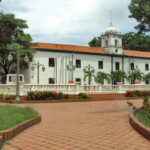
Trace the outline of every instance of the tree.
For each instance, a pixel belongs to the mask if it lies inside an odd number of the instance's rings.
[[[14,54],[13,58],[14,58],[12,62],[8,62],[8,60],[7,58],[10,52],[9,48],[8,48],[12,43],[16,43],[20,44],[23,48],[23,50],[26,50],[26,52],[31,62],[33,55],[34,51],[35,52],[31,47],[33,45],[31,36],[29,34],[25,34],[23,30],[27,28],[29,28],[28,27],[25,20],[20,19],[16,19],[14,15],[12,14],[5,14],[1,12],[0,15],[0,59],[1,57],[0,65],[1,69],[0,74],[5,75],[9,74],[10,73],[16,73],[16,57]],[[20,60],[20,68],[23,69],[27,68],[28,66],[27,62],[26,64],[21,58]]]
[[[134,84],[136,80],[138,81],[142,81],[144,77],[144,74],[139,71],[141,70],[137,69],[132,69],[134,70],[131,70],[127,73],[129,73],[128,77],[128,81],[131,81],[131,84]]]
[[[101,37],[99,36],[100,37],[95,37],[88,43],[90,47],[101,47]]]
[[[140,33],[150,31],[150,18],[149,20],[150,16],[150,1],[148,0],[131,0],[131,2],[129,6],[129,8],[131,15],[128,17],[133,18],[137,19],[136,20],[139,24],[135,27],[139,32]]]
[[[146,83],[149,83],[150,79],[150,73],[149,73],[145,75],[143,79]]]
[[[97,72],[97,74],[95,78],[95,79],[97,83],[101,83],[104,84],[105,79],[109,84],[110,82],[110,75],[104,72],[99,72],[101,71]]]
[[[127,79],[127,77],[126,73],[119,70],[115,71],[114,71],[111,76],[111,79],[114,80],[114,83],[120,82],[125,80],[123,79]]]
[[[139,34],[132,32],[130,32],[123,35],[123,41],[122,39],[123,43],[123,49],[131,50],[146,51],[150,51],[150,43],[149,45],[150,41],[150,35],[146,35],[145,33],[141,34]]]
[[[90,67],[90,63],[88,66],[84,67],[83,72],[84,70],[84,82],[88,76],[88,85],[91,85],[92,79],[93,76],[95,80],[95,74],[94,76],[95,71],[93,67],[91,65]]]
[[[150,51],[150,35],[146,35],[145,33],[141,34],[136,33],[132,32],[130,32],[123,35],[123,49],[131,50],[146,51]],[[96,38],[95,36],[89,43],[89,46],[92,47],[100,47],[101,45],[101,38],[99,37]]]

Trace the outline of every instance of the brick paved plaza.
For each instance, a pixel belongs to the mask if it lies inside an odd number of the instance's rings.
[[[128,120],[128,115],[133,111],[128,106],[125,101],[103,101],[99,102],[88,102],[68,103],[34,104],[27,105],[32,107],[39,112],[42,116],[42,122],[26,130],[22,133],[11,140],[1,149],[6,150],[66,150],[150,150],[150,142],[144,138],[131,127]],[[138,100],[131,101],[139,107],[143,101]]]

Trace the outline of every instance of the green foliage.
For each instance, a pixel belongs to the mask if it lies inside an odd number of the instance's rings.
[[[150,105],[149,96],[145,96],[143,100],[143,104],[142,107],[139,108],[135,110],[134,115],[141,123],[148,127],[150,127]]]
[[[9,100],[10,96],[9,94],[0,93],[0,96],[2,100]]]
[[[90,63],[88,66],[84,67],[83,71],[84,73],[84,82],[88,76],[88,84],[91,85],[92,79],[93,76],[95,80],[95,77],[94,72],[95,74],[95,70],[91,65],[90,67]]]
[[[101,71],[97,72],[97,74],[95,78],[95,79],[97,83],[102,83],[103,84],[105,80],[109,83],[110,83],[110,77],[111,79],[110,75],[104,72],[99,72]]]
[[[63,94],[63,99],[69,99],[69,95],[67,94]]]
[[[70,97],[68,96],[70,95],[61,93],[46,91],[43,92],[39,91],[29,91],[27,94],[27,99],[30,100],[46,100],[61,99],[67,99]]]
[[[34,110],[29,107],[23,107],[25,108],[19,107],[18,107],[10,105],[2,105],[4,106],[0,106],[0,131],[2,131],[10,128],[16,125],[32,118],[36,117],[38,114],[38,113],[34,111]]]
[[[9,100],[10,97],[9,94],[4,94],[2,98],[4,100]]]
[[[100,37],[95,37],[88,43],[90,47],[101,47],[101,37],[99,36]]]
[[[134,70],[131,70],[127,73],[129,73],[128,77],[128,81],[131,81],[131,84],[134,84],[136,80],[141,81],[143,80],[144,76],[144,74],[139,71],[141,70],[137,69],[132,69]]]
[[[130,50],[145,51],[150,51],[150,35],[146,35],[145,33],[140,34],[132,32],[130,32],[125,34],[124,33],[122,41],[123,43],[123,49]],[[101,47],[101,38],[100,36],[96,38],[95,36],[89,43],[89,46],[92,47]]]
[[[78,98],[81,99],[88,99],[88,97],[86,93],[79,93]]]
[[[143,80],[146,81],[150,81],[150,73],[149,73],[145,75],[144,76]]]
[[[119,70],[115,71],[114,71],[111,76],[111,79],[115,80],[113,81],[116,82],[120,82],[124,80],[125,79],[127,79],[127,77],[126,73]]]
[[[137,90],[133,91],[126,91],[126,97],[137,97],[146,96],[150,96],[150,91],[146,90]]]
[[[149,20],[150,16],[150,1],[148,0],[131,0],[131,2],[129,6],[130,13],[131,13],[129,17],[132,18],[136,19],[136,20],[139,24],[135,27],[138,31],[139,29],[139,33],[150,31],[150,18]]]
[[[1,71],[0,73],[4,75],[11,73],[16,73],[16,55],[13,55],[13,60],[12,62],[8,62],[8,58],[7,60],[8,55],[10,52],[9,46],[14,43],[16,43],[22,46],[22,49],[20,50],[24,50],[25,54],[20,57],[22,58],[26,55],[29,57],[30,61],[32,60],[33,54],[35,51],[30,47],[33,45],[31,36],[29,34],[25,34],[24,31],[24,29],[28,28],[28,27],[25,20],[14,18],[16,17],[12,14],[5,14],[1,12],[0,13],[0,56],[1,60],[0,63]],[[20,68],[23,69],[27,68],[28,66],[28,64],[23,61],[23,59],[20,59]]]
[[[122,41],[123,43],[123,49],[130,50],[145,51],[150,51],[150,43],[149,45],[150,41],[150,35],[146,35],[145,33],[141,34],[136,33],[132,32],[130,32],[125,34],[124,33]]]

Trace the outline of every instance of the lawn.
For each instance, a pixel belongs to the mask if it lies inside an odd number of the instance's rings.
[[[25,107],[23,108],[10,105],[4,105],[0,106],[0,131],[2,131],[10,128],[16,125],[32,118],[36,117],[38,114],[38,113],[29,107]]]
[[[146,126],[150,128],[150,113],[148,112],[142,112],[141,109],[137,109],[134,113],[134,115],[139,121],[140,122]]]

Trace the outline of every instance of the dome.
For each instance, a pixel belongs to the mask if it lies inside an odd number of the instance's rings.
[[[108,28],[107,28],[105,32],[106,34],[113,33],[117,34],[118,32],[116,28],[114,26],[113,28],[112,22]]]

